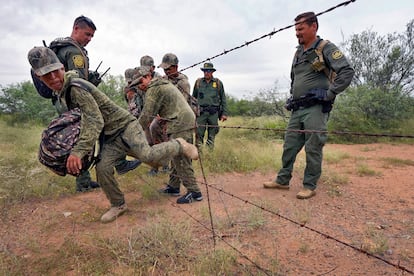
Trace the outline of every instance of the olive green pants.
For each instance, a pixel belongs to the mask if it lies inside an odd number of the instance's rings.
[[[218,116],[218,112],[211,114],[208,112],[202,112],[198,118],[197,116],[197,122],[198,126],[197,128],[196,145],[199,146],[203,145],[204,143],[205,132],[207,131],[207,138],[206,145],[212,148],[214,148],[215,137],[218,133],[219,131],[218,120],[219,120]],[[206,127],[206,125],[210,125],[214,127]]]
[[[144,132],[137,120],[133,120],[125,129],[124,132],[114,137],[108,141],[104,142],[101,153],[101,159],[96,166],[96,170],[97,180],[112,206],[117,206],[121,205],[125,202],[124,195],[120,189],[114,175],[114,166],[125,154],[134,157],[143,162],[152,165],[159,164],[176,156],[182,154],[181,145],[175,140],[158,144],[151,147],[149,145]]]
[[[282,157],[282,167],[278,173],[276,180],[277,183],[284,185],[288,185],[292,177],[292,173],[297,154],[300,152],[303,147],[305,148],[306,158],[306,165],[304,173],[303,184],[304,187],[312,190],[316,189],[317,183],[321,175],[322,167],[323,152],[322,151],[327,139],[327,134],[325,133],[312,132],[312,130],[321,131],[326,131],[329,113],[322,113],[322,106],[319,104],[308,108],[296,110],[292,114],[286,131]],[[304,130],[310,132],[295,132],[289,130]]]

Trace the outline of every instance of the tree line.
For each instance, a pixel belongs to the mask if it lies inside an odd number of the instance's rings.
[[[355,70],[355,75],[350,87],[338,97],[332,112],[329,126],[331,130],[370,132],[399,131],[399,133],[409,133],[414,127],[414,26],[414,20],[410,20],[404,31],[400,33],[396,32],[384,35],[380,35],[372,30],[366,30],[359,34],[355,34],[340,45]],[[0,88],[0,115],[6,115],[10,123],[17,123],[32,120],[45,124],[57,115],[49,100],[43,98],[38,95],[31,81],[27,81]],[[244,116],[248,117],[271,116],[277,115],[285,121],[289,114],[284,108],[285,103],[288,93],[279,89],[276,81],[274,87],[257,91],[254,97],[249,99],[238,99],[228,95],[228,102],[229,116]],[[99,88],[121,106],[126,107],[126,103],[123,96],[124,78],[120,76],[106,75]]]

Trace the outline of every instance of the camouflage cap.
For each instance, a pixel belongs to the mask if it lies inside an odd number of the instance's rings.
[[[129,68],[125,70],[125,74],[124,72],[126,82],[129,83],[133,80],[133,76],[134,76],[136,72],[135,73],[135,68]]]
[[[35,47],[29,51],[28,56],[28,60],[32,67],[32,68],[36,75],[41,76],[45,75],[51,72],[62,68],[63,65],[58,58],[54,52],[50,49],[46,47]]]
[[[147,66],[141,66],[134,69],[135,73],[133,77],[133,79],[130,85],[129,86],[131,87],[136,85],[139,84],[140,80],[145,76],[150,74],[150,68]]]
[[[172,53],[168,53],[163,56],[162,63],[157,67],[161,68],[166,69],[173,65],[178,65],[179,60],[178,59],[176,55]]]
[[[142,56],[140,60],[140,65],[143,66],[154,66],[154,61],[152,57],[147,55],[143,56]]]
[[[204,64],[202,68],[199,68],[203,71],[216,71],[216,70],[213,65],[213,63],[207,62],[205,63]]]

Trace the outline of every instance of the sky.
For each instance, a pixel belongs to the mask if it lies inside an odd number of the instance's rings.
[[[179,70],[193,65],[276,30],[292,24],[297,14],[308,11],[321,12],[346,1],[344,0],[212,0],[207,1],[185,0],[154,0],[150,1],[132,0],[47,1],[43,0],[15,0],[3,3],[0,12],[0,85],[4,86],[30,80],[30,65],[27,60],[27,53],[33,46],[41,46],[44,39],[48,45],[54,38],[70,36],[74,19],[81,14],[92,19],[97,27],[94,38],[87,46],[90,62],[90,69],[94,70],[102,60],[100,72],[111,66],[109,73],[113,75],[123,75],[127,68],[139,66],[139,58],[144,55],[153,56],[156,66],[160,64],[164,54],[171,52],[179,57]],[[259,92],[277,87],[279,91],[288,91],[289,85],[290,66],[297,44],[294,28],[290,28],[241,48],[211,60],[217,70],[213,75],[223,81],[226,93],[237,98],[251,98]],[[382,35],[395,32],[402,33],[406,30],[406,24],[414,18],[414,0],[357,0],[347,6],[338,8],[319,17],[319,26],[318,35],[338,45],[347,40],[353,35],[370,30]],[[197,78],[202,77],[201,64],[181,72],[187,75],[192,88]],[[163,74],[163,70],[157,67],[156,71]]]

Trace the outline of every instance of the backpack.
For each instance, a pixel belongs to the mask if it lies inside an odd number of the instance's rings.
[[[73,148],[79,140],[81,116],[81,112],[79,108],[73,108],[59,115],[57,118],[53,119],[46,129],[42,133],[38,156],[39,161],[55,173],[61,176],[67,175],[66,162]],[[99,161],[100,157],[99,155],[103,136],[102,132],[99,139],[90,151],[82,160],[82,171],[88,170]],[[72,80],[68,87],[75,86],[90,92],[90,89],[80,81]],[[69,107],[70,92],[66,92],[66,101]]]
[[[41,163],[58,175],[63,176],[67,175],[66,162],[74,146],[78,142],[80,131],[81,113],[79,108],[75,108],[63,113],[56,118],[52,120],[46,129],[42,133],[40,145],[39,147],[38,158]],[[89,170],[98,160],[97,156],[96,145],[82,160],[82,171]]]

